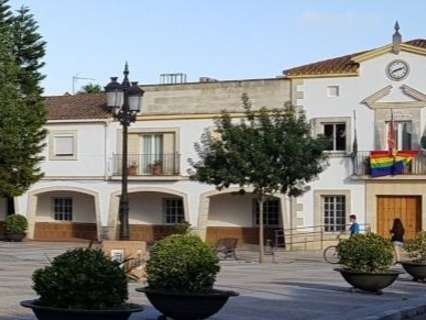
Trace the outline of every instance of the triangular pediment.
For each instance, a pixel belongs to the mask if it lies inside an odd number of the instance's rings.
[[[391,84],[379,90],[361,101],[361,103],[367,105],[370,109],[389,108],[414,108],[412,107],[422,108],[426,106],[426,94],[420,91],[409,86],[405,84],[395,88]],[[389,97],[394,89],[398,89],[407,97],[411,99],[408,101],[386,101],[386,97]]]
[[[393,51],[394,49],[392,44],[390,44],[385,46],[366,52],[352,57],[351,60],[356,63],[360,63],[373,58],[389,53],[394,53]],[[407,52],[424,56],[426,56],[426,49],[408,44],[403,43],[399,45],[399,50],[402,52]]]

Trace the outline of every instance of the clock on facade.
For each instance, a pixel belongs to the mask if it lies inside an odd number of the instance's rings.
[[[403,79],[406,78],[409,72],[409,67],[407,63],[405,61],[401,60],[395,60],[391,62],[390,62],[388,66],[387,67],[387,74],[390,79],[398,81]]]

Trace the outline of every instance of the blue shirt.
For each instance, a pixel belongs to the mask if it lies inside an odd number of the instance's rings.
[[[358,223],[354,222],[354,224],[353,222],[350,228],[351,235],[360,233],[360,227]]]

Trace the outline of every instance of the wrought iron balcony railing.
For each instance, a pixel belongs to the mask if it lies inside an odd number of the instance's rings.
[[[354,157],[353,162],[353,171],[355,176],[365,176],[371,174],[370,159],[370,151],[358,151]],[[422,151],[418,151],[417,155],[416,155],[404,170],[403,175],[426,175],[426,156]]]
[[[180,159],[180,155],[177,153],[172,153],[170,154],[129,154],[127,164],[129,176],[174,176],[179,175]],[[122,169],[122,154],[115,154],[112,161],[113,169],[113,175],[117,176],[121,175]]]

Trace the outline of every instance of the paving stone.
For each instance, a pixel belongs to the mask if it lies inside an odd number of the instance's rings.
[[[411,317],[426,311],[426,284],[412,282],[409,276],[404,275],[392,286],[384,290],[384,295],[379,295],[353,292],[338,272],[333,271],[334,266],[322,262],[321,252],[316,252],[279,252],[276,256],[278,263],[268,263],[261,265],[253,262],[258,254],[254,252],[245,252],[242,256],[251,263],[225,261],[217,280],[217,287],[238,291],[240,296],[229,300],[228,304],[217,314],[210,319],[215,320],[264,320],[268,319],[293,320],[348,320],[352,319],[363,320],[385,320],[401,319],[393,317],[403,311]],[[83,244],[33,242],[19,243],[10,243],[0,242],[0,320],[36,320],[31,311],[18,306],[21,300],[34,298],[35,295],[31,288],[31,275],[34,270],[48,264],[48,259],[76,246],[87,246]],[[130,283],[129,287],[130,301],[148,306],[144,312],[132,316],[130,320],[156,320],[159,314],[149,303],[143,294],[133,290],[141,284]],[[424,316],[417,316],[414,320],[420,320]]]

